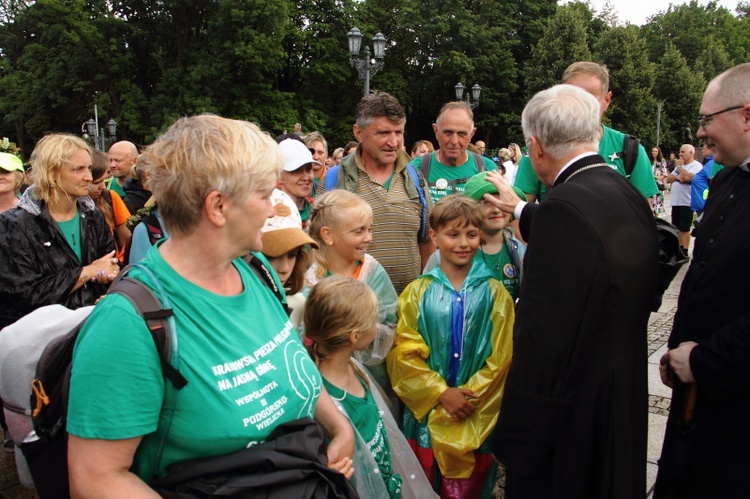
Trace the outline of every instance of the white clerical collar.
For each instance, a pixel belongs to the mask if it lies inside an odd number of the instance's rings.
[[[557,180],[562,173],[570,166],[574,163],[585,157],[586,157],[598,154],[597,152],[589,151],[591,152],[586,152],[579,155],[570,160],[567,164],[562,167],[562,168],[558,173],[553,182],[553,186]]]
[[[739,165],[739,167],[740,169],[746,172],[749,172],[750,170],[750,157],[749,157]]]

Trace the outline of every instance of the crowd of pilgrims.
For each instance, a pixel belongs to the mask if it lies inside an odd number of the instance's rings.
[[[126,359],[153,355],[150,339],[126,331],[143,329],[142,321],[116,296],[103,297],[123,266],[142,261],[156,277],[131,272],[139,280],[158,279],[170,298],[180,335],[182,363],[200,379],[208,366],[238,358],[274,338],[276,349],[264,356],[276,369],[255,384],[274,387],[287,415],[315,417],[329,438],[328,465],[352,478],[361,497],[427,497],[434,490],[446,497],[491,497],[498,470],[487,445],[497,417],[512,351],[512,330],[525,246],[510,227],[511,218],[482,198],[497,191],[482,172],[467,180],[464,193],[445,196],[434,205],[429,220],[434,251],[421,276],[397,292],[385,268],[367,250],[372,240],[373,210],[365,200],[341,188],[320,193],[326,171],[357,149],[352,142],[328,155],[328,145],[320,133],[282,135],[275,141],[252,125],[207,115],[179,120],[141,155],[130,141],[114,143],[107,156],[73,135],[53,134],[39,140],[26,166],[12,154],[0,153],[0,278],[2,282],[1,328],[46,305],[61,304],[71,309],[97,304],[75,348],[69,414],[71,486],[96,486],[109,470],[96,467],[96,459],[131,470],[144,482],[126,483],[137,488],[147,481],[154,465],[152,451],[164,382],[155,366],[134,375]],[[163,462],[228,452],[249,438],[264,440],[269,429],[236,428],[239,419],[248,427],[248,408],[232,400],[229,408],[214,387],[205,385],[179,397],[185,415],[176,418],[167,442],[191,441],[164,453]],[[283,305],[243,263],[255,258],[274,271],[273,279],[286,291]],[[500,169],[511,176],[522,156],[516,144],[501,150]],[[338,445],[350,423],[356,441],[353,462]],[[232,143],[209,144],[206,151],[187,144],[200,141],[199,135],[220,135]],[[102,384],[118,398],[91,402],[88,395]],[[419,140],[413,145],[412,158],[433,150],[431,141]],[[291,377],[310,360],[318,369],[306,379]],[[289,320],[297,332],[276,345]],[[213,177],[223,183],[202,203]],[[305,360],[290,361],[289,350],[310,354]],[[244,155],[253,158],[251,166],[232,164]],[[235,192],[251,193],[247,201],[234,203]],[[110,452],[125,456],[124,461],[107,461]],[[94,438],[108,441],[106,447],[94,447]],[[133,405],[149,408],[134,415]],[[307,395],[295,398],[303,384]],[[163,475],[164,463],[155,464]]]

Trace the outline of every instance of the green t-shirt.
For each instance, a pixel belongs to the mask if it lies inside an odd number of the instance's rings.
[[[599,144],[599,153],[612,168],[623,176],[626,176],[623,158],[620,157],[623,150],[624,134],[616,130],[603,126],[603,134]],[[659,192],[654,178],[651,163],[642,144],[638,147],[638,157],[629,180],[646,198],[653,196]],[[538,178],[532,168],[530,158],[523,156],[518,168],[514,185],[527,194],[536,195],[540,202],[546,194],[547,188]]]
[[[518,297],[518,290],[520,279],[519,269],[513,263],[506,245],[504,244],[502,249],[498,252],[494,254],[487,254],[480,248],[474,256],[474,260],[483,261],[493,274],[493,277],[501,282],[514,300]]]
[[[73,251],[78,259],[81,263],[81,241],[80,218],[80,214],[77,208],[76,208],[74,217],[68,221],[62,222],[57,222],[58,226],[63,234],[66,241]]]
[[[126,194],[122,186],[118,183],[114,177],[113,177],[109,185],[109,190],[112,191],[116,192],[121,198],[126,196]]]
[[[474,154],[468,152],[468,160],[464,163],[455,167],[443,164],[437,159],[437,152],[432,152],[429,169],[429,177],[427,180],[433,202],[436,203],[441,198],[447,195],[455,193],[463,193],[466,181],[478,172],[478,169]],[[497,170],[497,165],[490,159],[485,157],[481,157],[484,164],[484,171]],[[420,171],[421,157],[417,157],[409,163]],[[459,183],[454,181],[459,179]]]
[[[339,388],[323,378],[323,382],[331,397],[340,402],[346,411],[352,423],[373,456],[391,498],[400,498],[402,480],[401,476],[393,473],[390,446],[387,436],[385,426],[379,410],[367,385],[358,377],[365,390],[365,398],[360,398]]]
[[[233,262],[243,280],[244,292],[234,296],[223,296],[212,293],[181,277],[161,257],[157,245],[147,252],[144,262],[163,286],[173,310],[178,340],[180,371],[189,383],[176,394],[176,408],[159,469],[161,475],[168,464],[194,458],[214,456],[236,451],[263,442],[278,424],[313,415],[323,385],[319,372],[300,342],[292,325],[276,298],[240,258]],[[157,350],[143,320],[135,312],[129,300],[114,293],[105,297],[95,308],[77,340],[74,352],[67,427],[70,434],[83,438],[113,440],[126,439],[145,435],[135,455],[134,472],[146,481],[150,481],[158,444],[166,417],[161,410],[165,394],[165,386]],[[149,284],[150,278],[141,271],[133,270],[132,276]]]

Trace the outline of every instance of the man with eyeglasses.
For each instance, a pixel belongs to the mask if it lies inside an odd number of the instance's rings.
[[[714,153],[714,160],[726,167],[712,181],[701,224],[698,228],[692,263],[683,281],[667,353],[661,358],[660,373],[665,384],[673,388],[671,410],[667,425],[654,498],[750,497],[750,482],[746,475],[750,465],[750,423],[750,268],[750,170],[750,62],[729,69],[711,81],[705,93],[700,110],[698,138],[704,140]]]
[[[672,209],[671,218],[672,224],[678,228],[680,246],[687,255],[690,239],[690,232],[693,215],[691,207],[691,183],[695,175],[703,169],[701,163],[695,159],[695,148],[690,144],[683,144],[680,149],[679,155],[683,162],[682,166],[677,166],[666,178],[667,184],[672,184],[671,195],[671,205]]]

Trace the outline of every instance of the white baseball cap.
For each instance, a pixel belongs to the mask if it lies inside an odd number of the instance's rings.
[[[284,159],[284,171],[290,172],[294,171],[308,164],[313,163],[323,166],[318,161],[314,160],[311,152],[303,142],[295,139],[285,139],[278,144]]]

